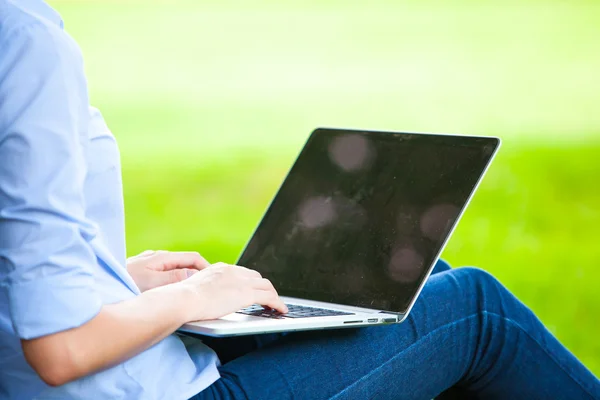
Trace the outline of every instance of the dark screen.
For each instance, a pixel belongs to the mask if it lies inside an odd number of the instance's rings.
[[[498,145],[498,139],[473,137],[319,129],[312,134],[241,257],[239,264],[258,271],[272,282],[280,295],[405,313],[427,272],[434,262]]]

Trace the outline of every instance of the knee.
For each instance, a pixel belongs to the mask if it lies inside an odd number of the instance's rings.
[[[482,269],[475,267],[463,267],[454,269],[457,273],[458,279],[467,280],[470,284],[480,286],[499,285],[500,283],[492,274]]]
[[[508,290],[490,273],[481,269],[473,267],[461,267],[453,270],[455,278],[463,293],[467,296],[471,297],[471,300],[475,300],[479,309],[495,309],[504,302],[509,294]]]

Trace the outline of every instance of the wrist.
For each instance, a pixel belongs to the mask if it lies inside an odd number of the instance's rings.
[[[175,320],[176,324],[182,325],[193,320],[194,318],[194,311],[195,305],[198,303],[197,296],[189,286],[178,283],[159,287],[147,291],[143,294],[156,294],[160,296],[160,302],[168,307],[169,313]]]
[[[182,302],[180,309],[182,312],[182,316],[184,319],[184,323],[191,322],[189,321],[197,320],[198,309],[200,306],[199,295],[195,289],[190,285],[185,284],[184,281],[170,286],[173,286],[178,293]]]

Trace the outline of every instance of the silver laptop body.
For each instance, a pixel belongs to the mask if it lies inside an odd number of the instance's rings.
[[[321,329],[332,329],[400,323],[406,318],[500,146],[500,139],[492,137],[434,134],[366,131],[320,128],[312,133],[236,264],[256,270],[272,282],[286,304],[299,314],[280,315],[256,305],[216,320],[192,322],[181,327],[179,331],[217,337]]]

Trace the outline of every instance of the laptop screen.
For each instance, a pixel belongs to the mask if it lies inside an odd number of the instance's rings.
[[[499,143],[496,138],[318,129],[312,134],[242,255],[238,264],[258,271],[272,282],[280,295],[397,312],[406,312],[442,248],[492,157]]]

